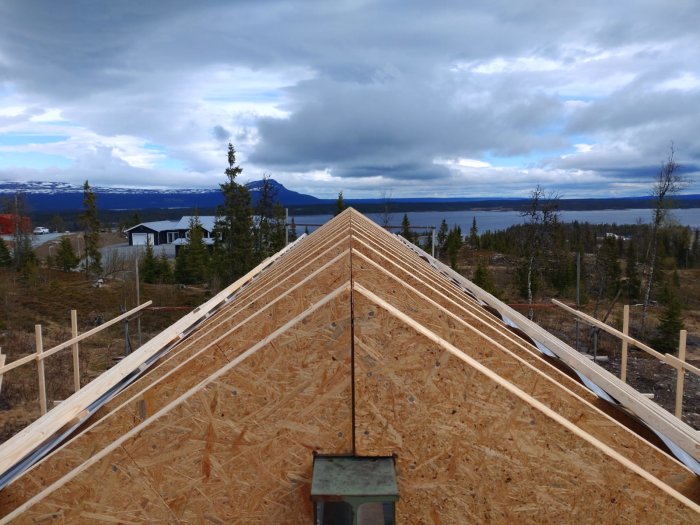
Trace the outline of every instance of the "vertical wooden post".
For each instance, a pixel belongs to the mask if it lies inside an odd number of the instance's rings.
[[[42,329],[40,324],[35,325],[36,349],[36,356],[38,372],[39,394],[40,406],[42,415],[46,414],[47,410],[47,403],[46,390],[45,375],[44,362],[42,357],[43,351]]]
[[[79,343],[75,342],[72,346],[73,368],[74,382],[74,386],[75,392],[79,391],[81,387],[80,379],[79,358]],[[76,338],[78,336],[77,315],[77,310],[71,310],[71,330],[72,338]]]
[[[139,261],[137,257],[135,264],[136,293],[136,306],[140,306],[140,288],[139,265]],[[141,318],[140,313],[137,318],[137,327],[138,343],[138,347],[142,346],[141,331]]]
[[[682,419],[683,396],[685,372],[685,369],[682,365],[677,370],[676,396],[675,409],[675,416],[680,419]],[[678,359],[685,362],[686,352],[686,348],[687,330],[680,330]]]
[[[0,368],[5,365],[6,357],[6,356],[2,354],[1,350],[3,349],[0,346]],[[0,392],[1,390],[3,375],[4,374],[0,373]]]
[[[628,345],[627,341],[623,338],[622,343],[621,368],[620,373],[620,377],[623,382],[626,382],[627,372],[628,350]],[[629,335],[629,305],[624,305],[623,310],[623,334]]]

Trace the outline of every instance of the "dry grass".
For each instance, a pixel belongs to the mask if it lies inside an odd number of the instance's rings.
[[[135,284],[133,280],[111,279],[101,288],[94,288],[83,274],[42,269],[42,273],[30,282],[24,282],[16,272],[9,270],[0,270],[0,346],[9,363],[25,355],[35,352],[34,324],[41,324],[45,350],[70,338],[70,309],[76,309],[78,313],[78,330],[82,333],[94,327],[94,319],[98,316],[108,320],[120,315],[122,309],[135,307]],[[37,371],[35,364],[29,363],[4,374],[0,395],[0,441],[4,441],[39,416]],[[97,334],[80,345],[81,384],[86,384],[115,363],[125,352],[125,328],[122,322]],[[64,399],[73,393],[73,372],[71,350],[67,349],[45,360],[48,403]],[[154,300],[154,306],[185,306],[193,308],[206,299],[203,289],[180,289],[172,285],[142,285],[141,301]],[[142,339],[144,343],[181,317],[186,312],[159,312],[145,311],[141,317]],[[137,347],[136,322],[132,321],[129,327],[132,348]]]

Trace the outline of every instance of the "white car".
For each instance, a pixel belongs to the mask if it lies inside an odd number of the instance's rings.
[[[49,229],[45,227],[38,226],[34,228],[33,233],[33,234],[37,235],[46,234],[50,233]]]

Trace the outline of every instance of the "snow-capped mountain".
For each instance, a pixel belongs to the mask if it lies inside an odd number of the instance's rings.
[[[96,186],[91,189],[96,195],[99,208],[109,210],[193,208],[213,208],[223,203],[220,188],[204,189],[142,189]],[[47,212],[82,209],[83,204],[83,187],[63,182],[29,181],[24,182],[0,181],[0,198],[20,193],[24,195],[25,201],[31,210]],[[275,193],[275,197],[284,206],[315,204],[323,201],[314,197],[289,190],[274,180],[271,180]],[[252,204],[256,203],[262,181],[254,181],[246,184],[251,193]]]

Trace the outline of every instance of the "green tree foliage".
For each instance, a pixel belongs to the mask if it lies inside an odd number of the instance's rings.
[[[173,277],[171,267],[164,250],[162,250],[160,256],[156,257],[152,246],[149,241],[146,246],[143,256],[140,261],[140,277],[145,283],[154,284],[161,284],[171,282]],[[207,272],[200,272],[202,275]]]
[[[66,236],[62,236],[60,241],[54,261],[55,265],[65,271],[71,271],[77,267],[80,261],[73,248],[70,238]]]
[[[458,257],[463,243],[463,238],[460,226],[454,226],[449,232],[446,240],[445,247],[449,263],[452,269],[457,270]]]
[[[86,180],[83,187],[84,193],[83,204],[84,210],[80,217],[80,222],[84,230],[85,252],[86,257],[85,268],[87,276],[98,275],[102,272],[101,257],[101,253],[99,249],[100,233],[100,224],[96,202],[96,198],[87,180]]]
[[[157,264],[159,283],[169,283],[173,282],[173,271],[164,249],[162,249],[159,258],[158,256]]]
[[[413,234],[411,228],[410,222],[407,214],[404,214],[402,219],[401,228],[401,236],[410,241],[414,240],[413,239]]]
[[[336,201],[336,209],[334,213],[334,216],[336,216],[346,209],[346,206],[344,202],[343,193],[341,190],[338,195],[338,197]]]
[[[236,165],[235,149],[230,142],[228,148],[228,167],[225,172],[228,181],[220,185],[224,200],[223,205],[218,208],[216,224],[214,232],[216,240],[214,258],[217,273],[222,282],[227,284],[234,281],[249,271],[254,266],[254,252],[253,223],[250,193],[245,186],[236,182],[236,177],[242,173],[242,168]]]
[[[205,282],[208,276],[210,257],[209,251],[203,240],[203,231],[197,214],[190,218],[189,229],[189,239],[187,244],[181,246],[176,260],[175,277],[177,282],[183,284],[192,284]]]
[[[9,250],[4,240],[0,237],[0,267],[10,267],[12,264],[12,258]]]
[[[469,234],[469,247],[473,249],[477,249],[480,247],[479,242],[479,238],[477,224],[475,215],[473,218],[472,225]]]
[[[490,272],[488,268],[488,263],[483,258],[479,258],[474,274],[473,281],[479,287],[497,297],[497,291]]]
[[[285,212],[276,197],[276,189],[269,175],[264,175],[259,191],[259,196],[255,211],[254,246],[255,262],[261,261],[282,249],[285,243]]]
[[[447,223],[445,219],[443,219],[438,230],[436,237],[437,244],[436,249],[437,254],[438,258],[445,257],[446,253],[445,251],[446,247],[446,243],[449,231]]]
[[[605,236],[597,253],[594,267],[595,277],[596,308],[601,300],[605,297],[610,298],[615,297],[620,287],[620,278],[622,273],[618,258],[619,252],[616,239],[609,236]]]
[[[146,283],[153,284],[157,282],[159,274],[158,261],[155,256],[152,244],[150,243],[150,239],[148,239],[144,252],[139,264],[140,278]]]
[[[298,239],[298,235],[294,217],[292,217],[290,222],[288,235],[288,239],[290,243],[295,241]]]
[[[672,197],[683,187],[683,182],[679,174],[679,166],[674,157],[675,152],[673,144],[671,144],[668,156],[662,166],[652,187],[652,196],[654,203],[651,226],[650,243],[647,251],[646,270],[646,282],[644,288],[644,292],[641,325],[641,333],[643,338],[645,331],[645,323],[648,306],[651,300],[651,295],[657,263],[659,231],[663,226],[668,214],[668,210],[672,201]]]
[[[627,303],[637,303],[641,296],[641,282],[639,274],[636,243],[630,240],[625,251],[625,275],[626,279],[624,282],[624,296]]]
[[[667,284],[664,288],[664,297],[666,305],[660,317],[657,329],[657,336],[654,341],[654,346],[659,350],[670,353],[674,352],[678,347],[680,330],[684,329],[683,311],[678,289],[675,286]]]

